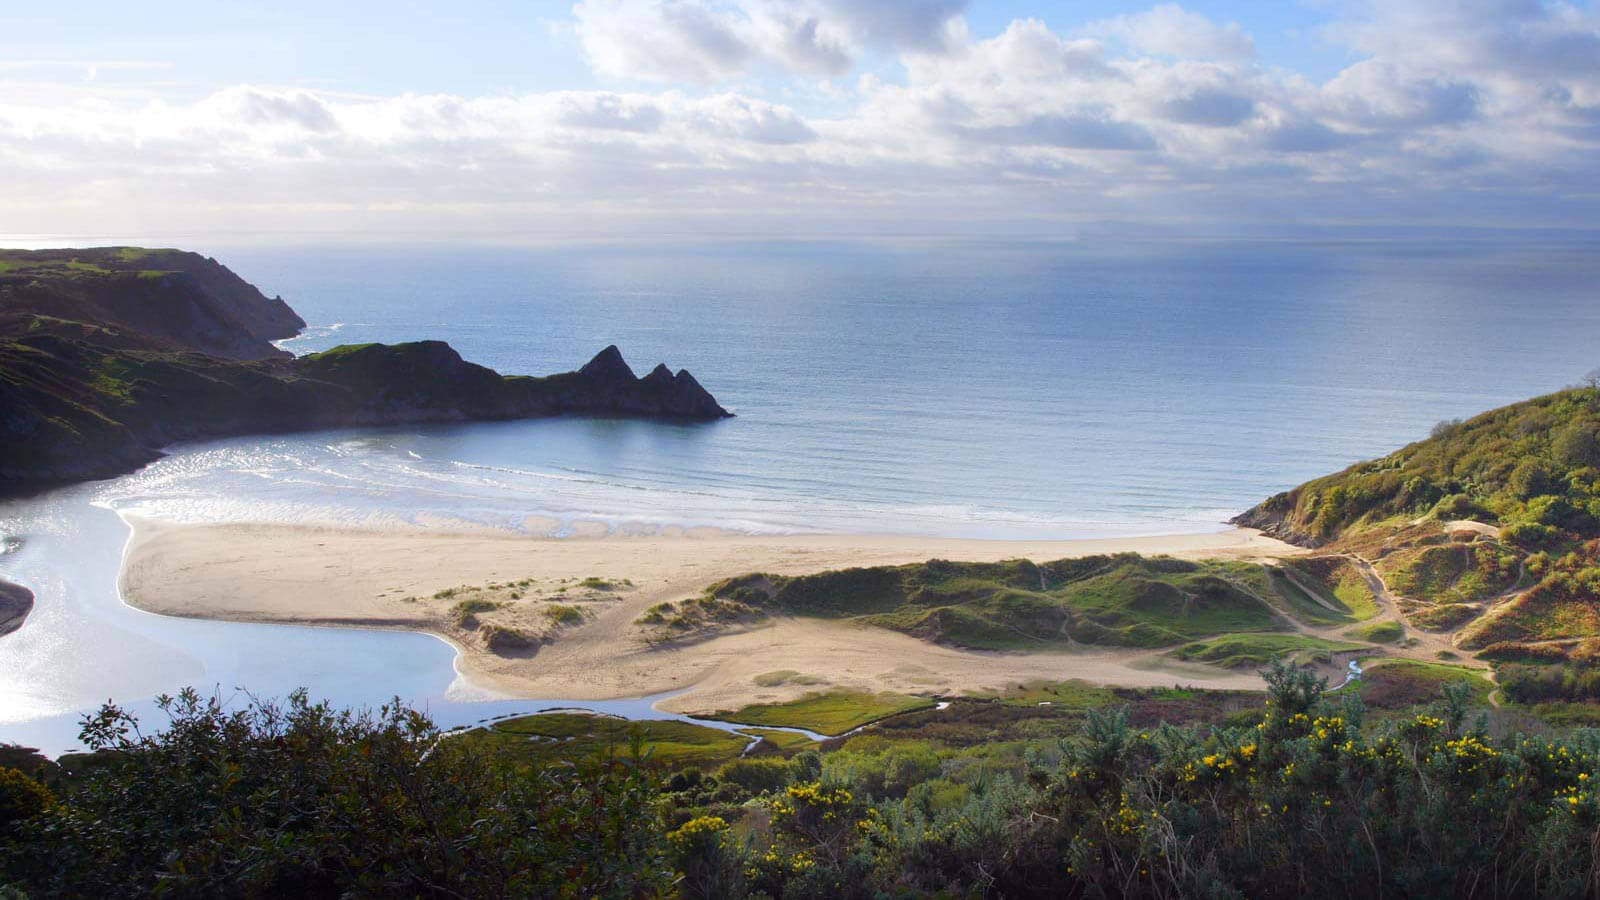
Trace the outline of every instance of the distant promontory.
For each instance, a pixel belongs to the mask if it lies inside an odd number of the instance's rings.
[[[347,345],[296,359],[270,342],[294,336],[305,324],[281,298],[269,298],[214,260],[187,251],[120,248],[37,251],[0,250],[0,490],[14,491],[46,484],[113,476],[151,462],[164,446],[177,441],[339,427],[584,415],[708,421],[731,416],[688,372],[660,366],[638,378],[612,345],[576,371],[540,377],[506,376],[467,361],[443,341]]]

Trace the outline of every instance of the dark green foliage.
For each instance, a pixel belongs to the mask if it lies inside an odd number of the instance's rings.
[[[0,836],[6,835],[12,828],[45,812],[55,801],[51,792],[37,781],[18,769],[0,766]]]
[[[1496,668],[1497,680],[1505,696],[1513,702],[1530,705],[1551,700],[1580,701],[1600,699],[1600,669],[1591,665],[1561,664],[1551,665],[1502,664]]]
[[[628,897],[654,894],[666,888],[666,850],[654,810],[655,780],[630,757],[582,759],[572,766],[532,771],[502,766],[469,742],[443,738],[422,715],[395,705],[373,716],[339,713],[295,695],[285,708],[258,703],[232,713],[189,692],[162,704],[172,718],[170,729],[142,738],[128,716],[109,706],[85,725],[84,740],[112,757],[64,791],[56,807],[21,824],[0,851],[0,883],[18,884],[33,898],[166,895],[189,897],[461,897],[465,896]]]
[[[1198,728],[1137,726],[1125,708],[1093,710],[1069,739],[952,748],[864,735],[823,756],[821,778],[798,776],[741,807],[697,807],[673,812],[691,833],[717,833],[677,858],[693,896],[735,896],[708,887],[740,879],[739,890],[783,898],[986,897],[1296,898],[1305,896],[1443,898],[1592,897],[1600,870],[1590,849],[1600,836],[1600,734],[1582,731],[1566,741],[1516,737],[1494,740],[1470,720],[1479,697],[1466,681],[1436,686],[1429,705],[1369,724],[1354,695],[1332,702],[1323,681],[1290,666],[1267,669],[1270,704],[1253,725]]]
[[[1318,539],[1335,538],[1354,526],[1374,523],[1396,516],[1417,516],[1431,512],[1440,518],[1475,518],[1490,522],[1511,523],[1531,519],[1528,502],[1548,495],[1563,498],[1573,510],[1590,516],[1567,525],[1590,537],[1597,527],[1593,515],[1600,510],[1600,493],[1596,492],[1596,467],[1600,462],[1600,390],[1588,387],[1571,389],[1487,412],[1378,460],[1358,464],[1338,474],[1316,479],[1264,502],[1240,520]]]

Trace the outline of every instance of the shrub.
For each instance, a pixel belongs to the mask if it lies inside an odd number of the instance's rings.
[[[0,834],[7,832],[13,825],[36,816],[54,804],[55,800],[50,791],[32,778],[15,768],[0,767]]]
[[[783,788],[790,782],[792,772],[789,762],[780,758],[763,757],[737,760],[725,764],[717,773],[719,780],[738,785],[751,795],[758,795]]]
[[[15,884],[33,897],[209,896],[248,897],[654,896],[665,892],[670,880],[653,776],[640,762],[639,745],[626,758],[587,758],[559,768],[531,770],[502,764],[473,741],[445,740],[425,716],[395,703],[373,713],[337,712],[296,692],[285,706],[256,701],[232,712],[187,690],[160,703],[172,721],[167,729],[143,736],[131,716],[109,704],[85,724],[81,739],[95,751],[112,753],[109,762],[64,788],[53,814],[22,824],[0,848],[0,882]]]

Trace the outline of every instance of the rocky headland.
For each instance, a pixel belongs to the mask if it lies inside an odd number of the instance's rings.
[[[731,415],[686,371],[661,366],[637,378],[615,346],[607,347],[579,370],[541,377],[505,375],[467,361],[443,341],[348,345],[296,359],[270,342],[297,334],[305,323],[280,299],[267,297],[214,260],[176,250],[102,248],[90,250],[0,251],[0,491],[15,492],[54,483],[113,476],[148,463],[175,441],[341,427],[582,415],[711,420]]]
[[[8,634],[21,626],[34,605],[34,595],[29,589],[0,579],[0,635]]]

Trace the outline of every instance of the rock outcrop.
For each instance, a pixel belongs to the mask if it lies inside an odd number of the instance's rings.
[[[352,426],[584,415],[713,420],[731,415],[685,370],[673,374],[663,365],[638,379],[615,346],[607,347],[579,370],[544,377],[505,376],[465,360],[445,342],[348,345],[300,358],[278,354],[266,337],[292,335],[299,318],[210,261],[178,276],[137,276],[140,281],[171,284],[132,295],[116,294],[125,274],[102,266],[87,275],[56,257],[27,284],[18,283],[19,264],[0,272],[17,277],[0,285],[0,491],[121,474],[155,459],[164,445],[183,440]],[[130,251],[117,252],[143,261],[202,258],[173,251]],[[149,333],[132,324],[157,319],[164,308],[173,320]],[[68,319],[59,312],[102,318]],[[0,263],[17,256],[0,251]]]
[[[34,594],[26,588],[0,580],[0,635],[8,634],[21,626],[34,605]]]

